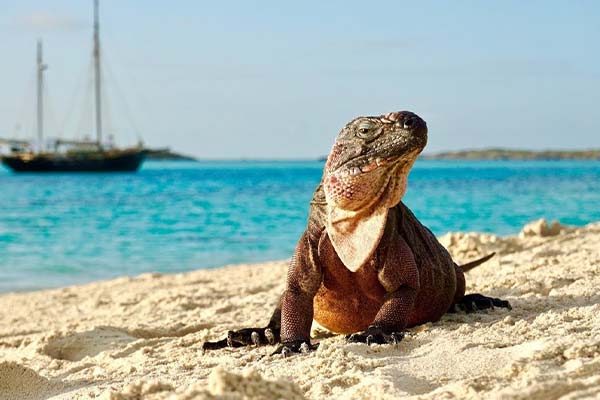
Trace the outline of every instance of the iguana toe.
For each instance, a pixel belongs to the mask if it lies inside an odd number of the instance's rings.
[[[318,348],[319,344],[311,344],[308,342],[300,340],[283,343],[271,354],[272,356],[279,354],[286,358],[292,355],[301,353],[305,354]]]
[[[398,344],[404,337],[404,332],[385,332],[382,328],[374,326],[370,326],[367,330],[349,335],[345,336],[348,343],[366,343],[367,345],[378,344]]]
[[[253,343],[255,346],[259,346],[261,343],[259,333],[255,331],[254,330],[251,334],[251,339]]]
[[[223,340],[212,342],[204,342],[202,345],[202,352],[204,353],[208,350],[214,350],[223,348],[228,347],[228,343],[227,339],[223,339]]]
[[[233,331],[228,331],[228,334],[226,340],[228,348],[229,347],[233,347],[235,342],[233,340]]]
[[[472,313],[480,310],[493,309],[496,307],[510,309],[511,311],[512,307],[508,301],[497,298],[488,297],[480,294],[469,294],[464,296],[460,302],[455,304],[451,307],[450,312],[456,312],[463,311],[467,313]]]
[[[377,336],[377,341],[373,335],[368,335],[365,340],[366,344],[370,346],[371,345],[375,343],[381,342],[382,340],[382,336]]]
[[[390,336],[391,342],[387,342],[395,345],[398,344],[404,337],[404,332],[393,332]]]
[[[284,346],[281,350],[281,354],[282,354],[284,358],[286,358],[292,355],[293,351],[290,347],[286,346]]]
[[[229,347],[234,348],[246,346],[259,346],[268,344],[272,345],[279,342],[280,329],[270,328],[247,328],[235,331],[229,331],[226,338],[215,342],[208,342],[203,343],[202,348],[203,352],[207,350],[214,350]]]
[[[275,344],[277,340],[275,335],[272,329],[271,328],[267,328],[264,333],[267,340],[270,345],[271,345]]]

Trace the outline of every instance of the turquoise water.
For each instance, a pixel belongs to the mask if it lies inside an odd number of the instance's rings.
[[[232,263],[263,261],[290,257],[305,224],[309,200],[321,174],[322,162],[147,162],[138,174],[92,174],[16,175],[0,168],[0,292],[60,286],[149,271],[172,272],[219,266]],[[412,172],[405,201],[422,221],[437,234],[459,230],[510,234],[518,232],[523,224],[540,217],[559,220],[567,224],[582,225],[600,219],[600,162],[462,162],[418,161]]]

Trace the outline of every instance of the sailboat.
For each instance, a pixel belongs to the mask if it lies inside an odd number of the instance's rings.
[[[96,136],[95,140],[54,140],[52,149],[44,148],[43,112],[44,108],[43,99],[43,92],[44,72],[47,67],[43,62],[42,43],[38,40],[37,49],[37,144],[29,141],[13,139],[0,139],[0,143],[8,144],[10,148],[10,154],[1,156],[0,161],[6,166],[16,172],[114,172],[137,171],[146,156],[147,150],[140,144],[134,147],[120,148],[103,143],[102,118],[102,92],[101,59],[99,29],[99,7],[98,0],[94,0],[94,32],[93,41],[95,120],[95,128]]]

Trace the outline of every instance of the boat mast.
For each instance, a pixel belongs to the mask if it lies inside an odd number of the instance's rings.
[[[43,75],[44,71],[47,67],[47,65],[43,64],[42,41],[38,38],[37,47],[37,128],[38,148],[41,153],[43,145],[42,143],[43,139],[43,95],[44,77]]]
[[[93,51],[94,63],[95,85],[95,106],[96,128],[96,141],[99,148],[102,148],[102,128],[101,105],[101,80],[100,57],[99,21],[99,0],[94,0],[94,47]]]

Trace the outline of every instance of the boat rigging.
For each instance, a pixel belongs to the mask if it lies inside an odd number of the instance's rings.
[[[41,39],[37,44],[37,143],[18,139],[0,139],[0,144],[4,143],[9,145],[11,151],[10,155],[1,156],[0,161],[15,172],[112,172],[137,171],[145,157],[147,150],[140,144],[134,147],[122,148],[110,146],[106,147],[103,143],[102,110],[102,95],[103,91],[101,65],[100,29],[99,16],[99,0],[94,0],[93,45],[94,89],[94,107],[96,140],[66,140],[58,139],[54,140],[52,149],[46,149],[44,145],[44,105],[43,100],[44,72],[48,67],[43,61],[43,52]],[[64,146],[68,146],[66,151],[58,151]]]

